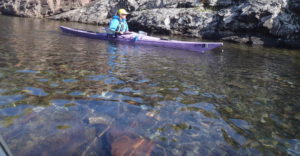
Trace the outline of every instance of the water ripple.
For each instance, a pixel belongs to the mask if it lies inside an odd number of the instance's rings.
[[[47,96],[48,95],[44,90],[40,88],[30,87],[26,87],[25,90],[22,90],[25,92],[32,95],[39,96]]]
[[[73,83],[79,81],[75,79],[64,79],[63,82],[68,83]]]
[[[15,72],[23,73],[34,74],[38,72],[39,71],[33,70],[19,70]]]
[[[23,95],[0,95],[0,106],[7,105],[14,102],[21,100],[26,96]]]
[[[126,96],[124,95],[111,92],[102,92],[102,94],[97,94],[89,95],[89,97],[93,98],[97,98],[109,100],[125,101],[133,101],[138,103],[142,103],[145,101],[141,98],[135,97]]]
[[[103,81],[107,84],[124,84],[125,82],[119,79],[114,77],[111,77],[106,79]]]

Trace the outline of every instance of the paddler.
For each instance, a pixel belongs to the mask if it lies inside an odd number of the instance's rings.
[[[115,35],[121,35],[127,33],[129,33],[129,30],[128,25],[126,21],[126,18],[129,13],[124,9],[119,9],[117,13],[119,14],[115,16],[114,15],[111,21],[110,22],[109,27],[107,32],[110,34]]]

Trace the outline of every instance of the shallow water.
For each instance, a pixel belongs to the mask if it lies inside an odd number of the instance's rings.
[[[34,19],[0,16],[0,132],[14,155],[115,155],[122,154],[145,155],[150,153],[156,155],[300,155],[300,103],[300,51],[227,44],[222,48],[204,53],[199,53],[173,49],[120,44],[78,37],[63,33],[59,29],[60,25],[91,30],[103,30],[99,27],[75,23],[67,23],[42,19]]]

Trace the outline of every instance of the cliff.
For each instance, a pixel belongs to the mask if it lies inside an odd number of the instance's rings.
[[[128,21],[131,29],[138,30],[143,30],[148,32],[170,34],[177,34],[202,38],[207,39],[226,40],[240,43],[269,45],[292,48],[300,48],[300,0],[98,0],[94,1],[88,0],[66,0],[62,1],[58,0],[2,0],[0,3],[0,11],[4,14],[31,17],[45,17],[60,20],[74,21],[84,23],[104,25],[108,24],[109,20],[116,12],[118,8],[124,8],[133,13],[129,17]]]

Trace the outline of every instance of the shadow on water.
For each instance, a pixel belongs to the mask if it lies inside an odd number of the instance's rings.
[[[88,29],[99,29],[95,27],[71,23],[7,17],[0,16],[1,24],[0,39],[4,41],[0,47],[1,57],[0,80],[0,131],[14,155],[39,155],[43,154],[66,155],[120,155],[124,154],[141,155],[196,155],[200,153],[204,155],[217,155],[221,154],[236,155],[282,155],[299,153],[299,136],[297,132],[299,128],[299,113],[297,104],[299,100],[299,53],[291,51],[284,52],[274,49],[240,47],[233,45],[225,45],[223,53],[217,50],[202,54],[164,48],[148,47],[120,44],[82,38],[61,33],[58,26],[63,25]],[[21,30],[19,25],[23,26]]]

